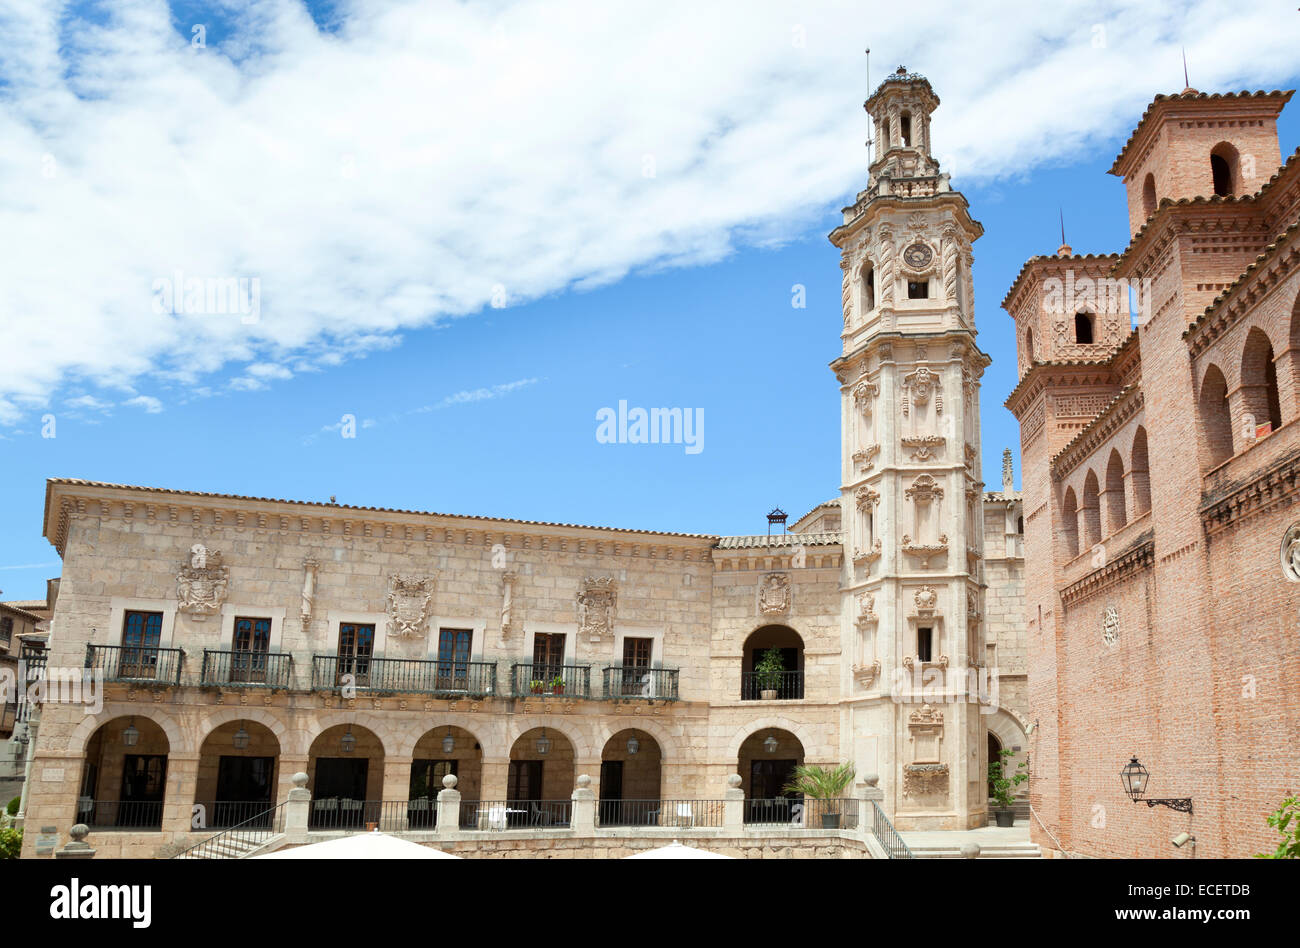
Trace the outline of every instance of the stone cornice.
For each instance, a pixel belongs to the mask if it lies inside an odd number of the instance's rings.
[[[1136,539],[1132,545],[1117,557],[1062,589],[1060,594],[1063,605],[1069,607],[1126,579],[1136,573],[1153,568],[1155,559],[1154,546],[1154,531],[1149,530]]]
[[[1028,370],[1004,402],[1004,407],[1014,413],[1030,403],[1048,388],[1081,385],[1107,384],[1113,382],[1113,365],[1114,355],[1117,350],[1113,350],[1110,356],[1104,360],[1036,361]]]

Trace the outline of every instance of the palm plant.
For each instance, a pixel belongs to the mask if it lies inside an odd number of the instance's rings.
[[[756,674],[761,690],[776,690],[780,687],[784,670],[784,664],[780,649],[776,648],[769,648],[764,652],[755,668]]]
[[[855,766],[849,762],[844,762],[833,768],[803,764],[795,767],[783,789],[787,793],[801,794],[807,799],[826,801],[839,800],[856,775]],[[838,809],[831,804],[820,808],[823,828],[838,827],[840,816]]]

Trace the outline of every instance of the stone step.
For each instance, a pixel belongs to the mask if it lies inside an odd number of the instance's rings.
[[[1041,848],[1037,844],[1026,843],[1022,844],[981,845],[979,858],[1016,858],[1021,859],[1042,858]],[[933,845],[929,846],[910,846],[915,858],[963,858],[959,847],[947,845]]]

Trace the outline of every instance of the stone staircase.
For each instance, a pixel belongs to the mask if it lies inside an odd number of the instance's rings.
[[[253,832],[245,833],[234,831],[220,835],[195,851],[188,852],[179,857],[185,859],[240,859],[278,849],[284,838],[283,834],[277,834],[268,838],[264,833]]]

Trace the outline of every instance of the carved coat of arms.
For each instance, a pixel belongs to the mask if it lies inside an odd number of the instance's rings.
[[[390,577],[387,605],[388,619],[388,635],[396,637],[423,637],[426,633],[426,627],[436,580],[432,577],[407,577],[395,575]]]
[[[597,641],[604,635],[612,633],[616,600],[616,589],[613,577],[587,577],[576,597],[578,611],[579,633],[588,635],[590,641]]]
[[[784,573],[769,573],[764,577],[759,594],[759,608],[761,613],[767,615],[780,615],[788,612],[791,604],[791,589],[789,576]]]
[[[209,551],[201,544],[195,544],[192,548],[189,562],[181,567],[177,575],[177,591],[178,607],[181,612],[196,616],[217,614],[225,600],[229,581],[228,570],[223,564],[220,551]]]

